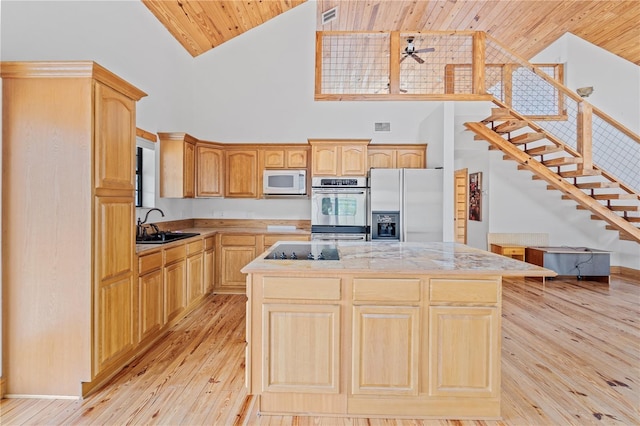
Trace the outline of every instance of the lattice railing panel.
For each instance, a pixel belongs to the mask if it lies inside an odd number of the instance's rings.
[[[640,145],[627,135],[609,124],[605,120],[594,113],[592,120],[592,145],[594,161],[596,164],[614,175],[623,182],[640,192]]]
[[[322,78],[321,85],[323,94],[373,94],[388,93],[389,83],[389,34],[381,33],[351,33],[347,34],[323,35],[322,67]]]
[[[445,87],[447,65],[455,64],[472,64],[472,35],[458,35],[444,34],[440,35],[412,33],[402,33],[400,38],[402,49],[406,44],[408,39],[412,39],[416,49],[416,57],[403,55],[400,65],[400,87],[401,93],[421,94],[447,94]],[[472,93],[472,73],[470,67],[456,74],[456,93]]]

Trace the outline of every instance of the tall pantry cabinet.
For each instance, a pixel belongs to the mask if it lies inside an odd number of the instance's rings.
[[[147,95],[94,62],[2,62],[0,66],[3,87],[2,266],[4,340],[3,345],[3,374],[8,395],[82,396],[122,366],[136,342],[136,323],[134,204],[135,119],[136,101]]]

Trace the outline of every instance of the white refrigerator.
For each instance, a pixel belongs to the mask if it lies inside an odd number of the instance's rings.
[[[443,169],[394,169],[374,168],[370,170],[369,179],[370,190],[369,195],[369,208],[370,216],[371,240],[395,240],[413,242],[443,242]]]

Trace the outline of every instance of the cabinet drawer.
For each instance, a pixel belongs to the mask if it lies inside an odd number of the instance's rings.
[[[353,281],[353,301],[389,301],[420,302],[420,279],[395,279],[373,278],[355,278]]]
[[[201,239],[195,241],[187,243],[187,255],[192,255],[203,251],[204,243],[205,242]]]
[[[452,279],[432,279],[430,283],[430,302],[437,302],[460,303],[481,303],[494,304],[498,302],[499,298],[499,280],[494,279],[478,280]]]
[[[502,254],[507,256],[518,255],[524,255],[525,251],[525,247],[506,247],[502,249]]]
[[[271,235],[264,235],[264,244],[265,248],[270,246],[274,244],[279,241],[309,241],[309,235],[289,234],[279,234],[275,235],[269,234]]]
[[[324,300],[339,300],[341,297],[341,285],[340,278],[321,278],[299,277],[265,277],[263,280],[263,298]]]
[[[221,242],[223,246],[229,246],[233,245],[240,246],[256,246],[256,239],[255,235],[221,235]]]
[[[209,250],[214,249],[215,244],[215,240],[214,237],[206,237],[204,241],[205,246],[205,250]]]
[[[151,254],[145,255],[139,257],[139,275],[142,275],[153,270],[158,269],[162,267],[162,250]]]
[[[164,264],[166,265],[185,258],[186,254],[186,247],[183,243],[182,245],[170,248],[164,250]]]

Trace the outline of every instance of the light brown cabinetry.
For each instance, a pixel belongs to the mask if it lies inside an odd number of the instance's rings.
[[[251,287],[247,304],[247,387],[250,393],[259,395],[261,410],[265,414],[282,412],[369,416],[495,417],[500,415],[500,278],[446,277],[423,275],[400,277],[390,272],[369,276],[358,273],[341,273],[336,270],[306,272],[298,267],[292,274],[266,270],[249,274],[247,282]]]
[[[185,133],[158,133],[160,144],[160,196],[170,198],[193,198],[195,195],[195,146],[197,139]]]
[[[325,140],[309,139],[312,149],[312,175],[317,176],[365,176],[367,173],[367,145],[371,140]]]
[[[266,251],[268,249],[273,245],[279,241],[309,241],[311,235],[289,234],[264,234],[263,237],[263,242],[262,251]]]
[[[187,305],[191,304],[199,300],[204,293],[204,254],[203,250],[204,246],[204,242],[201,238],[195,241],[187,243],[187,257],[186,261],[187,273],[187,297],[188,295]]]
[[[307,169],[308,165],[308,147],[292,147],[279,145],[279,146],[271,148],[265,148],[262,150],[264,167],[266,169]]]
[[[145,343],[155,337],[165,323],[164,312],[163,262],[163,255],[161,250],[150,254],[140,256],[138,259],[138,295],[139,299],[138,308],[139,315],[138,319],[139,335],[138,341]]]
[[[135,103],[145,94],[97,64],[88,62],[3,62],[0,68],[3,87],[3,204],[3,286],[5,293],[3,360],[7,394],[80,396],[122,366],[134,344],[134,303],[135,297],[133,253],[134,201],[133,197],[135,130]]]
[[[204,289],[205,293],[209,293],[213,291],[214,287],[215,279],[215,237],[212,236],[204,238]]]
[[[185,245],[181,245],[175,247],[164,249],[164,264],[163,275],[165,290],[164,289],[165,301],[165,322],[170,322],[182,313],[187,304],[186,283],[187,278],[186,273],[186,249]]]
[[[222,197],[224,194],[223,188],[224,178],[224,148],[215,144],[198,142],[196,145],[196,157],[195,161],[196,165],[196,197]]]
[[[307,241],[311,238],[309,234],[276,234],[272,233],[264,234],[239,234],[228,233],[216,235],[216,250],[218,254],[215,269],[217,273],[216,282],[214,292],[219,293],[239,293],[244,294],[246,291],[246,275],[239,271],[258,255],[269,248],[278,241]]]
[[[373,167],[378,168],[426,168],[426,152],[427,144],[421,145],[368,145],[367,152],[368,169]]]
[[[257,249],[256,245],[257,239],[256,235],[250,235],[220,234],[216,236],[217,240],[218,264],[219,277],[216,283],[215,293],[245,293],[246,289],[246,275],[239,271],[257,256]]]
[[[134,247],[133,242],[135,238],[133,225],[134,207],[131,197],[95,196],[94,214],[96,223],[102,224],[106,228],[95,234],[95,250],[100,255],[95,255],[94,262],[97,281],[97,335],[93,345],[94,357],[94,372],[97,374],[116,362],[130,351],[134,344]]]
[[[500,381],[500,310],[498,306],[500,302],[500,289],[499,280],[443,279],[432,279],[429,312],[430,333],[429,358],[430,369],[429,380],[429,393],[434,396],[451,397],[480,397],[495,398],[499,397]]]
[[[417,279],[393,279],[355,278],[353,284],[353,350],[352,391],[354,395],[417,395],[419,390],[419,358],[421,330],[420,318],[421,282]]]
[[[257,149],[227,149],[225,153],[225,197],[234,198],[256,198],[259,196],[258,187],[258,153]]]

